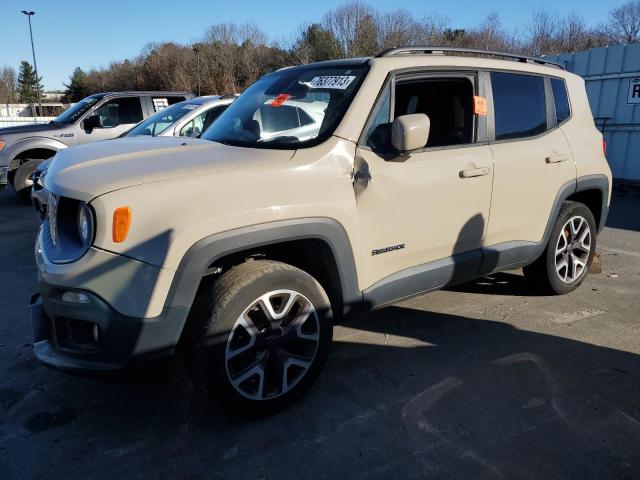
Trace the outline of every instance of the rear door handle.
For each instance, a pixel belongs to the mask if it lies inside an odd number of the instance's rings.
[[[460,171],[460,177],[463,178],[470,178],[482,176],[486,175],[490,173],[490,168],[486,167],[480,167],[482,168],[477,168],[467,169]]]
[[[553,155],[548,157],[547,156],[545,160],[547,164],[564,162],[565,161],[569,160],[569,155],[567,154],[560,154],[558,155]]]

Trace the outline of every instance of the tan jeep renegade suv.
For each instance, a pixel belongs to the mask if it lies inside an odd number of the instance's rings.
[[[609,208],[611,174],[603,152],[602,137],[594,125],[582,79],[547,61],[499,53],[411,47],[383,52],[375,58],[352,59],[286,68],[265,76],[245,91],[201,138],[116,139],[59,151],[46,177],[50,209],[37,239],[36,256],[39,272],[39,293],[31,300],[35,355],[44,363],[66,370],[114,370],[138,360],[170,354],[181,344],[193,379],[214,397],[245,411],[258,412],[280,407],[294,400],[316,377],[328,353],[334,320],[344,315],[502,270],[524,267],[525,277],[550,295],[571,292],[584,280]]]

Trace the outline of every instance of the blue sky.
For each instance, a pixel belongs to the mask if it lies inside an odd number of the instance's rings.
[[[209,25],[229,21],[238,23],[254,22],[272,38],[288,41],[296,33],[299,25],[319,20],[326,11],[343,4],[342,0],[326,0],[321,2],[281,1],[252,1],[238,2],[222,1],[186,2],[158,0],[63,1],[41,0],[1,0],[0,5],[0,65],[17,66],[22,59],[32,61],[26,15],[19,13],[24,9],[37,11],[32,18],[39,73],[46,89],[60,89],[76,65],[84,69],[108,64],[112,61],[138,55],[145,44],[152,41],[175,41],[181,43],[190,43],[198,40]],[[403,7],[418,17],[434,12],[449,18],[453,26],[467,27],[477,25],[491,11],[497,12],[505,25],[511,28],[519,28],[527,22],[534,10],[541,8],[562,15],[575,11],[584,17],[589,24],[596,24],[606,19],[609,10],[624,3],[624,0],[548,0],[528,1],[500,0],[495,1],[461,0],[437,2],[421,0],[400,2],[373,0],[366,2],[381,11]]]

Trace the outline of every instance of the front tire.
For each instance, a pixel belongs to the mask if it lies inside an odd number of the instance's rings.
[[[570,293],[577,288],[584,280],[591,264],[596,247],[596,237],[597,229],[595,220],[591,211],[586,205],[578,202],[567,201],[563,203],[546,248],[541,257],[531,264],[523,268],[525,277],[535,286],[545,293],[555,295]]]
[[[328,354],[333,328],[330,302],[322,287],[314,278],[298,268],[279,262],[264,260],[251,260],[229,270],[216,279],[204,279],[190,313],[191,332],[187,356],[187,364],[194,381],[214,399],[245,416],[259,415],[279,410],[291,404],[312,384],[321,369]]]
[[[14,189],[18,197],[25,202],[29,202],[31,191],[33,185],[32,176],[41,160],[25,160],[16,170],[13,176],[12,183]]]

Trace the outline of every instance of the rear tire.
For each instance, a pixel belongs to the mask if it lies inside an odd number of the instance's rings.
[[[25,160],[16,170],[13,176],[12,185],[18,197],[27,204],[30,200],[30,196],[33,183],[31,178],[41,160],[30,159],[32,160]]]
[[[289,406],[314,382],[326,359],[332,338],[332,312],[328,297],[318,282],[305,272],[288,264],[265,260],[251,260],[229,270],[216,279],[204,278],[192,308],[189,319],[190,329],[186,355],[187,366],[193,380],[214,399],[243,416],[254,416],[273,412]]]
[[[523,268],[525,278],[544,293],[552,295],[567,294],[578,288],[585,278],[591,264],[596,247],[596,237],[597,229],[595,220],[591,211],[586,205],[578,202],[567,201],[563,203],[546,248],[543,253],[535,262]]]

